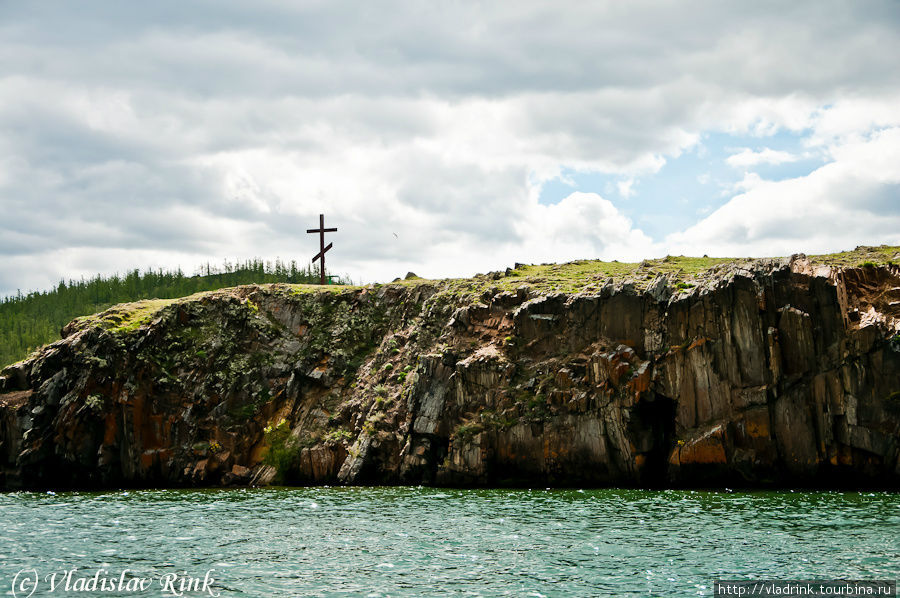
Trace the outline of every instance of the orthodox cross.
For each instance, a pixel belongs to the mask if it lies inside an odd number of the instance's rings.
[[[332,243],[329,242],[327,246],[325,246],[324,239],[324,232],[336,232],[338,228],[324,228],[324,214],[319,214],[320,224],[318,229],[307,229],[307,233],[319,233],[320,237],[320,252],[312,258],[312,263],[320,259],[320,284],[325,285],[325,252],[332,248]]]

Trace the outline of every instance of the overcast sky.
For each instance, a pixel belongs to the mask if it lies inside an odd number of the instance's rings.
[[[308,262],[319,246],[306,232],[324,211],[327,225],[338,227],[328,265],[358,281],[387,281],[410,270],[427,277],[470,275],[521,263],[589,258],[632,260],[669,254],[765,256],[833,251],[900,240],[900,1],[724,2],[350,2],[169,2],[146,2],[0,2],[0,294],[46,288],[62,278],[178,264],[190,273],[201,263],[256,256]]]

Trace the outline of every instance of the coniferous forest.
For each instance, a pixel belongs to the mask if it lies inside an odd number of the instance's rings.
[[[193,275],[185,275],[180,268],[175,270],[132,270],[124,275],[98,276],[88,279],[62,281],[52,290],[16,295],[0,299],[0,368],[23,358],[42,345],[60,338],[60,328],[76,317],[95,313],[118,303],[154,298],[166,299],[185,296],[198,292],[246,284],[271,283],[317,283],[319,279],[318,271],[311,266],[299,268],[295,262],[252,260],[232,263],[226,260],[220,267],[206,264]],[[336,284],[346,282],[332,278]]]

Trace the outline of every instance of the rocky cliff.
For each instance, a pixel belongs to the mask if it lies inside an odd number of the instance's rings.
[[[365,287],[246,286],[169,301],[141,301],[74,321],[63,330],[63,338],[0,373],[0,489],[293,483],[346,484],[742,486],[785,485],[900,487],[900,273],[898,248],[880,247],[829,256],[757,260],[667,258],[635,264],[581,262],[559,265],[523,266],[466,280],[408,280]]]

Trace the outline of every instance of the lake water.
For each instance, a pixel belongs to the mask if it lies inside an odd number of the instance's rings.
[[[182,587],[200,588],[184,595],[264,596],[710,596],[713,578],[821,579],[825,578],[896,579],[900,570],[900,493],[639,491],[634,490],[466,490],[393,488],[305,488],[121,491],[102,493],[13,493],[0,496],[0,591],[22,597],[32,586],[28,576],[37,575],[36,596],[160,596]],[[96,584],[106,578],[110,591],[74,592],[80,576],[82,589],[100,570]],[[131,579],[148,579],[145,590],[112,585]],[[63,573],[74,568],[68,593]],[[200,580],[211,570],[205,591]]]

